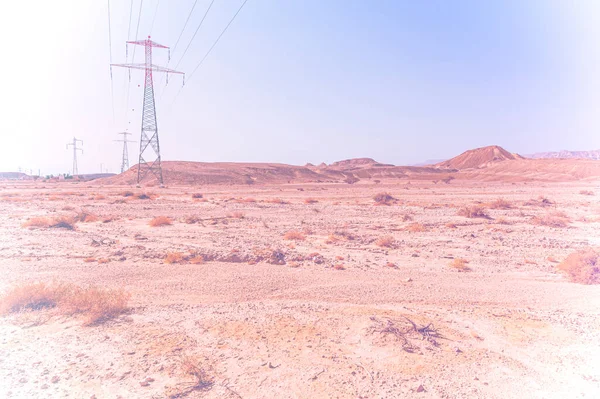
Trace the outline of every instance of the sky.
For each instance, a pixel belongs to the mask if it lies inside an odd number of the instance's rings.
[[[405,165],[432,159],[446,159],[472,148],[495,144],[520,154],[562,150],[590,150],[600,148],[600,2],[593,0],[564,1],[560,0],[249,0],[201,66],[194,70],[244,0],[215,0],[199,32],[182,56],[211,0],[198,0],[185,30],[181,31],[195,0],[35,0],[27,2],[8,0],[0,3],[0,33],[3,40],[0,68],[0,171],[32,170],[43,174],[72,172],[72,151],[65,147],[75,137],[84,141],[77,162],[81,173],[119,172],[122,146],[117,132],[131,131],[130,165],[138,163],[144,71],[123,69],[108,64],[131,62],[133,46],[127,59],[125,41],[148,37],[172,48],[170,63],[167,50],[154,49],[154,63],[186,72],[185,87],[179,76],[170,76],[168,86],[160,73],[154,75],[159,135],[163,160],[257,162],[277,162],[301,165],[368,156],[381,162]],[[143,62],[143,47],[135,52],[135,62]],[[109,3],[111,36],[109,41]]]

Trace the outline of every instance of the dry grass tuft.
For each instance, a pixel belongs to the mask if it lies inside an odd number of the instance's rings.
[[[30,219],[21,225],[24,227],[35,228],[62,228],[70,230],[74,230],[77,219],[70,216],[59,216],[54,218],[42,217],[35,217]]]
[[[489,206],[493,209],[512,209],[513,205],[508,201],[507,200],[502,198],[498,198],[498,199],[492,202]]]
[[[495,220],[497,224],[507,225],[511,224],[507,219],[503,217],[500,217]]]
[[[556,267],[560,270],[566,273],[572,282],[590,285],[593,284],[600,284],[600,254],[598,251],[588,248],[571,254],[561,263]]]
[[[187,356],[182,359],[182,372],[184,376],[191,377],[193,381],[184,385],[188,385],[183,392],[174,396],[169,396],[172,398],[178,398],[187,396],[187,394],[193,391],[207,391],[211,390],[214,384],[214,379],[206,368],[202,367],[200,361],[197,357]]]
[[[192,193],[192,198],[195,199],[201,199],[203,198],[203,194],[199,193],[194,193],[193,195]]]
[[[407,231],[412,232],[425,232],[428,230],[426,226],[420,223],[413,223],[406,227],[406,229]]]
[[[485,212],[485,208],[483,206],[479,205],[475,205],[471,206],[467,206],[460,209],[457,213],[459,216],[463,216],[469,218],[484,218],[488,219],[489,215]]]
[[[392,195],[386,192],[376,194],[373,198],[373,201],[374,199],[376,205],[391,205],[397,200]]]
[[[133,197],[134,195],[135,194],[131,191],[125,191],[120,194],[121,195],[125,197]]]
[[[189,259],[189,263],[194,264],[203,264],[205,261],[204,257],[201,255],[193,254]]]
[[[340,239],[333,234],[330,234],[325,241],[326,244],[332,244],[338,242]]]
[[[456,224],[452,222],[449,222],[445,224],[446,227],[452,229],[456,229],[457,227],[457,225]]]
[[[130,295],[121,290],[110,290],[93,287],[83,288],[71,284],[55,283],[50,284],[42,283],[30,283],[11,288],[0,300],[0,314],[6,314],[29,310],[36,310],[56,308],[61,315],[73,315],[80,314],[86,316],[85,325],[97,324],[115,318],[128,310],[127,305]]]
[[[137,195],[135,195],[135,198],[142,200],[151,199],[153,199],[151,194],[141,193]]]
[[[265,202],[275,204],[289,204],[289,202],[287,201],[285,201],[279,198],[273,198],[265,201]]]
[[[180,252],[168,252],[165,258],[164,262],[168,264],[182,264],[187,262],[188,260],[188,256]]]
[[[155,227],[168,225],[172,225],[172,219],[168,217],[164,216],[158,216],[151,220],[149,223],[150,226]]]
[[[334,267],[335,270],[345,270],[345,266],[342,264],[335,264]]]
[[[454,268],[460,272],[467,272],[472,270],[468,265],[469,261],[465,259],[461,258],[456,258],[450,263],[450,267]]]
[[[306,198],[304,201],[305,204],[313,204],[318,203],[318,200],[317,200],[313,198]]]
[[[551,212],[541,216],[535,216],[531,219],[531,223],[535,225],[539,225],[551,227],[562,228],[569,226],[570,220],[564,212],[560,211]]]
[[[105,264],[110,262],[110,259],[106,258],[99,258],[98,261],[99,264]]]
[[[82,211],[77,215],[76,219],[81,222],[86,223],[90,223],[98,221],[99,217],[95,215],[84,211]]]
[[[244,219],[245,218],[245,214],[244,213],[239,211],[236,211],[229,214],[228,213],[228,218]]]
[[[593,196],[594,194],[594,192],[590,190],[582,190],[578,193],[582,195]]]
[[[85,258],[84,261],[84,262],[89,263],[95,262],[97,261],[96,258],[92,257],[87,257],[89,258]]]
[[[304,233],[297,231],[291,230],[293,231],[289,231],[283,235],[285,240],[290,240],[301,241],[306,239],[306,237]]]
[[[392,248],[396,247],[396,240],[391,236],[386,236],[378,239],[375,243],[377,245],[381,247]]]
[[[536,206],[545,207],[554,205],[554,202],[545,197],[541,196],[537,198],[539,199],[532,199],[524,203],[525,206]]]

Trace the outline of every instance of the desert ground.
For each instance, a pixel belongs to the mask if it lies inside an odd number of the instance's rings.
[[[355,184],[325,183],[143,187],[66,182],[0,182],[0,293],[33,282],[117,290],[130,296],[126,310],[104,321],[87,323],[84,314],[66,314],[51,306],[4,313],[0,319],[0,397],[12,398],[600,398],[600,286],[575,283],[557,267],[575,251],[600,246],[600,195],[597,182],[442,182],[382,179],[378,182],[362,180]],[[69,222],[53,226],[29,222],[38,217]],[[373,197],[384,192],[392,196],[377,204]]]

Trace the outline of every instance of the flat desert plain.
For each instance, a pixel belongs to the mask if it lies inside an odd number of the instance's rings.
[[[391,181],[378,183],[362,181],[356,184],[303,184],[176,187],[103,186],[91,183],[0,182],[0,289],[4,306],[0,322],[0,396],[12,398],[600,398],[600,291],[598,286],[573,282],[558,266],[572,253],[600,245],[600,191],[592,183],[502,183]],[[71,293],[70,308],[58,297],[56,304],[43,296],[58,286]],[[18,304],[18,297],[27,292],[41,300]]]

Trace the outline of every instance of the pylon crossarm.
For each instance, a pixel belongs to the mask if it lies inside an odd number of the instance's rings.
[[[131,44],[138,45],[147,46],[151,47],[164,48],[168,49],[170,47],[160,44],[148,39],[148,40],[128,41],[126,41],[127,44]]]
[[[155,65],[148,66],[148,67],[144,64],[111,64],[111,66],[129,68],[133,69],[146,70],[150,70],[154,72],[163,72],[167,73],[180,74],[184,75],[184,72],[177,71],[172,69],[162,67]]]

